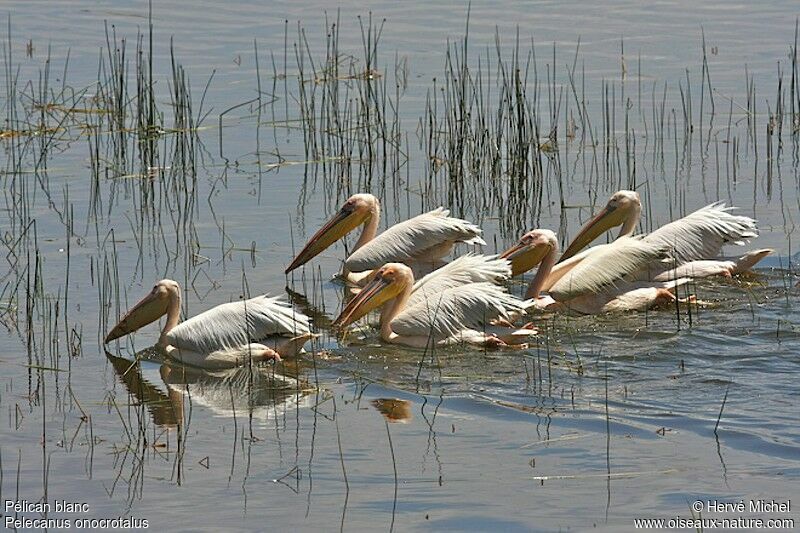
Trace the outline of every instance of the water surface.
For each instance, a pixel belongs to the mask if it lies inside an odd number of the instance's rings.
[[[446,54],[449,48],[457,80],[467,20],[467,4],[362,4],[217,2],[157,2],[153,9],[153,95],[163,119],[149,156],[131,131],[113,133],[103,107],[111,49],[125,47],[127,103],[136,97],[137,31],[146,61],[149,48],[147,4],[76,0],[55,3],[11,1],[2,5],[11,18],[3,85],[16,83],[13,107],[4,91],[1,106],[17,132],[4,138],[4,266],[0,404],[8,415],[2,425],[0,499],[89,502],[89,518],[146,517],[152,527],[193,530],[334,529],[535,530],[632,529],[634,517],[690,517],[693,500],[798,499],[800,465],[797,279],[790,264],[798,215],[797,128],[800,105],[791,80],[797,6],[791,2],[657,3],[472,2],[466,64],[483,89],[485,115],[476,100],[459,122],[447,116]],[[296,249],[351,192],[370,190],[384,201],[384,226],[443,204],[483,225],[490,253],[509,244],[526,227],[550,227],[566,240],[616,188],[637,187],[646,203],[643,231],[719,199],[758,219],[762,234],[752,245],[777,250],[752,277],[698,282],[690,288],[709,305],[608,317],[539,317],[544,334],[528,350],[489,352],[464,347],[424,353],[379,345],[374,333],[339,342],[325,327],[341,306],[342,286],[331,280],[346,252],[339,244],[287,280],[282,271]],[[108,324],[163,276],[183,284],[188,315],[247,294],[289,292],[324,334],[301,361],[259,371],[209,374],[172,368],[145,350],[158,339],[155,326],[106,351],[100,343]],[[494,175],[468,146],[459,165],[452,160],[457,131],[484,116],[499,120],[498,51],[513,75],[516,49],[530,116],[537,116],[538,137],[556,143],[558,151],[536,151],[519,167],[504,155]],[[174,119],[172,55],[189,79],[196,136]],[[323,69],[327,39],[337,18],[340,79],[335,85]],[[341,130],[324,110],[336,94]],[[504,128],[503,153],[514,153],[513,131]],[[42,120],[57,132],[31,133]],[[350,76],[374,69],[372,81]]]

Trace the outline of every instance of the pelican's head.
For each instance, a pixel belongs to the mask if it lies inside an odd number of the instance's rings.
[[[521,237],[517,243],[502,253],[500,257],[509,260],[511,264],[512,276],[516,276],[530,270],[540,263],[551,251],[559,249],[556,235],[553,231],[545,229],[535,229],[528,232]]]
[[[579,252],[600,235],[614,227],[622,225],[620,236],[633,233],[641,212],[641,201],[637,192],[628,190],[620,190],[613,194],[603,209],[592,219],[586,223],[561,256],[560,261],[564,261]]]
[[[414,278],[411,268],[401,263],[389,263],[374,272],[369,276],[367,285],[348,303],[333,323],[334,327],[345,327],[402,293],[405,289],[414,283]]]
[[[310,239],[305,246],[286,269],[285,274],[303,265],[360,225],[368,221],[379,208],[379,200],[371,194],[355,194],[348,199],[334,216],[315,234]]]
[[[104,342],[106,343],[131,333],[157,320],[167,313],[171,298],[180,297],[180,287],[176,281],[165,279],[156,283],[148,295],[130,309],[112,330],[107,335]]]

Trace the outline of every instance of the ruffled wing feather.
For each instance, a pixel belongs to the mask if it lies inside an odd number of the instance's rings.
[[[401,262],[408,263],[425,256],[426,252],[444,244],[460,242],[471,244],[486,244],[480,237],[482,230],[474,224],[465,220],[449,217],[449,211],[441,207],[435,210],[414,217],[391,227],[357,250],[346,259],[345,267],[352,272],[359,272],[376,269],[389,262]]]
[[[700,209],[684,217],[661,227],[644,237],[646,242],[668,246],[677,265],[690,261],[716,258],[725,244],[743,245],[750,239],[758,236],[756,221],[750,217],[731,214],[735,207],[727,207],[723,202],[716,202]]]
[[[276,297],[264,295],[250,299],[222,304],[182,322],[167,334],[168,343],[176,348],[207,354],[220,350],[232,350],[253,343],[257,343],[276,335],[288,337],[309,333],[309,318]]]
[[[481,282],[446,288],[442,290],[426,284],[415,293],[415,300],[412,306],[410,302],[401,313],[393,319],[391,324],[393,331],[401,335],[418,336],[430,335],[437,341],[455,336],[466,329],[481,329],[492,320],[496,318],[510,319],[513,314],[522,314],[533,302],[524,301],[510,294],[502,287],[489,282]]]

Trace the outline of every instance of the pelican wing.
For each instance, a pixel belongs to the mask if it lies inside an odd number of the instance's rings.
[[[502,287],[489,282],[480,282],[441,289],[425,284],[414,295],[414,303],[410,301],[400,314],[391,321],[392,330],[401,335],[426,336],[431,335],[436,341],[455,336],[466,329],[480,329],[495,318],[511,318],[513,314],[521,314],[531,305],[531,301],[524,301],[510,294]]]
[[[407,305],[411,306],[424,301],[427,297],[426,295],[472,283],[486,282],[497,283],[507,280],[511,276],[510,261],[494,256],[490,256],[471,254],[467,254],[458,258],[444,266],[426,275],[414,284],[412,294]]]
[[[724,203],[718,202],[702,208],[682,218],[667,224],[645,236],[645,241],[669,246],[672,254],[678,264],[696,260],[710,259],[717,256],[725,244],[743,245],[750,239],[758,236],[756,221],[750,217],[731,214],[734,207],[726,207]]]
[[[182,322],[167,334],[169,344],[180,349],[205,354],[220,350],[230,350],[276,336],[292,337],[309,333],[309,318],[278,298],[264,295],[250,299],[222,304]]]
[[[409,262],[425,256],[427,252],[441,246],[461,242],[469,244],[487,244],[480,237],[482,230],[474,224],[465,220],[449,217],[449,211],[441,207],[435,210],[414,217],[391,227],[357,250],[346,259],[344,267],[353,272],[360,272],[378,268],[389,262]]]
[[[576,267],[580,263],[590,256],[598,253],[605,249],[609,244],[600,244],[588,248],[563,261],[556,263],[548,275],[542,288],[544,291],[548,291],[566,274]]]
[[[571,263],[572,268],[565,272],[561,276],[549,289],[549,293],[558,301],[565,301],[587,293],[596,293],[608,289],[627,276],[645,268],[652,264],[666,259],[667,246],[657,243],[652,243],[642,239],[629,237],[621,237],[609,244],[593,247],[592,252],[582,256],[579,261]]]

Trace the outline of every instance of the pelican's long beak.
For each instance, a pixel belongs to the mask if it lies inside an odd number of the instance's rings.
[[[340,314],[334,321],[332,325],[335,327],[344,327],[352,323],[382,305],[387,301],[396,296],[399,291],[391,279],[387,279],[378,274],[373,276],[373,278],[345,307]]]
[[[355,210],[342,208],[314,235],[286,269],[286,274],[303,265],[364,222],[370,214]]]
[[[522,240],[502,253],[499,257],[507,259],[511,264],[512,276],[516,276],[524,273],[532,269],[540,263],[552,249],[552,245],[540,241],[524,242]]]
[[[107,335],[104,342],[108,343],[116,339],[133,332],[157,320],[167,312],[168,300],[163,294],[154,290],[144,298],[126,313],[125,315],[113,329]]]
[[[616,207],[607,205],[604,209],[597,214],[593,219],[586,223],[561,256],[558,262],[562,262],[576,254],[591,243],[596,238],[603,233],[614,227],[622,224],[625,220],[625,211]]]

